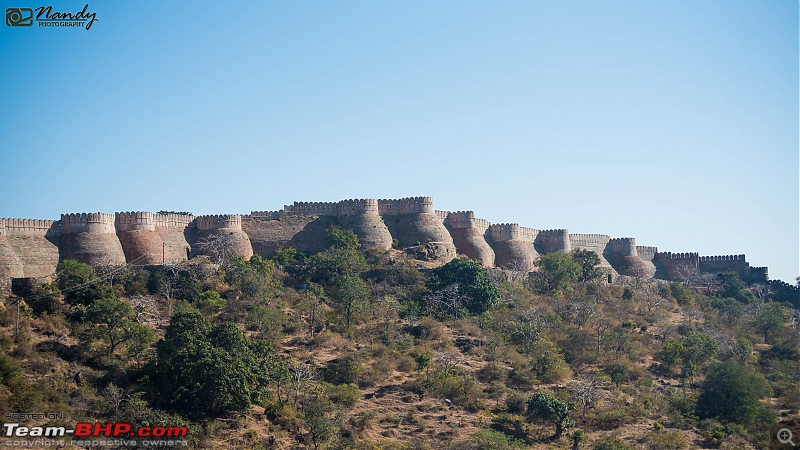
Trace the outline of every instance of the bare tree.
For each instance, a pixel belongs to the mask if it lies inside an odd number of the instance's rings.
[[[225,233],[223,234],[213,234],[205,237],[197,241],[196,246],[198,254],[207,256],[212,262],[221,265],[228,261],[236,255],[236,250],[239,242],[233,233]]]
[[[425,300],[426,308],[429,314],[439,317],[446,316],[451,316],[457,318],[467,301],[467,297],[464,295],[462,287],[459,283],[452,283],[441,289],[430,292],[425,296]]]
[[[289,368],[290,380],[294,393],[294,398],[293,403],[295,407],[300,403],[301,395],[304,399],[308,387],[313,384],[316,378],[316,372],[309,364],[296,361],[292,361]]]
[[[608,381],[606,377],[594,375],[590,376],[583,376],[579,377],[568,385],[571,395],[571,399],[582,408],[582,416],[585,420],[587,409],[593,406],[608,395],[607,391],[605,390],[608,386]]]
[[[461,358],[457,355],[453,353],[449,352],[435,352],[435,362],[440,365],[445,376],[447,377],[451,375],[455,369],[457,367],[463,362]]]
[[[602,345],[608,332],[613,326],[612,321],[608,318],[604,312],[599,312],[601,313],[596,314],[592,324],[594,329],[594,333],[596,342],[596,349],[598,356],[602,348]]]

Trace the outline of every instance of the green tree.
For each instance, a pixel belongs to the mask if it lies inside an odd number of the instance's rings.
[[[581,270],[577,280],[582,283],[593,281],[599,278],[603,275],[603,271],[599,269],[601,261],[597,253],[589,250],[574,250],[571,254],[573,259],[581,268]]]
[[[769,302],[757,311],[752,323],[755,329],[764,336],[766,342],[772,342],[772,340],[780,331],[789,320],[789,316],[785,307],[778,303],[774,302]]]
[[[196,310],[187,310],[174,315],[164,337],[157,345],[157,357],[150,369],[154,390],[157,394],[156,400],[165,407],[193,417],[217,416],[226,412],[245,409],[259,398],[268,379],[269,368],[264,365],[268,358],[268,345],[249,341],[244,334],[234,323],[223,323],[212,325]]]
[[[149,344],[155,340],[155,332],[135,320],[135,313],[129,304],[112,297],[104,297],[94,301],[87,310],[85,317],[85,321],[88,327],[81,336],[86,343],[95,340],[101,340],[108,346],[108,355],[113,355],[115,351],[120,345],[125,344],[128,355],[134,355],[143,351]]]
[[[500,295],[498,290],[489,279],[488,272],[477,261],[462,259],[454,259],[448,263],[433,270],[427,284],[427,288],[432,292],[443,291],[454,285],[458,285],[464,301],[463,307],[471,314],[479,314],[486,311],[499,299]]]
[[[336,308],[340,310],[345,320],[345,325],[349,328],[354,318],[368,308],[369,302],[369,289],[366,283],[359,277],[355,275],[344,275],[336,280],[334,294],[335,304]]]
[[[562,253],[552,253],[541,256],[535,263],[539,270],[531,274],[531,280],[534,287],[539,293],[551,293],[562,290],[579,279],[582,273],[582,267],[571,255]]]
[[[728,271],[719,275],[719,279],[721,288],[721,297],[727,297],[734,298],[739,301],[744,302],[749,301],[749,296],[747,290],[747,285],[742,280],[736,272]]]
[[[564,430],[573,424],[570,418],[570,413],[575,407],[573,403],[567,403],[547,392],[537,392],[530,397],[527,403],[527,412],[530,417],[552,423],[555,427],[554,439],[559,439],[562,435]]]
[[[731,422],[743,424],[751,423],[759,419],[770,422],[774,419],[767,405],[759,401],[771,394],[771,389],[765,378],[748,367],[734,360],[729,360],[711,366],[704,381],[701,386],[696,409],[699,418],[714,418],[724,422]]]
[[[57,265],[57,284],[64,296],[66,302],[73,305],[89,305],[94,301],[102,297],[109,297],[114,295],[113,290],[109,284],[103,280],[99,278],[94,270],[91,266],[77,261],[69,260],[64,260]]]

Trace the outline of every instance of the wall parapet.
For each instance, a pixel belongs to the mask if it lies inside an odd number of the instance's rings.
[[[155,222],[153,212],[140,212],[117,212],[115,216],[115,224],[117,231],[151,231],[155,230]]]
[[[526,227],[523,227],[516,223],[502,223],[500,224],[489,224],[488,229],[493,241],[500,242],[514,240],[526,242],[533,244],[541,231]]]
[[[611,255],[618,256],[638,256],[635,238],[626,237],[624,238],[613,238],[608,241],[606,248],[607,252]]]
[[[374,199],[349,199],[336,202],[295,202],[291,205],[284,205],[283,214],[296,215],[338,216],[359,215],[366,214],[373,215],[378,215],[378,200]],[[268,217],[275,217],[271,213]]]
[[[175,228],[184,229],[193,224],[195,217],[187,214],[179,214],[170,213],[166,214],[154,214],[154,226],[161,228]]]
[[[241,230],[241,215],[235,214],[222,214],[218,215],[205,215],[196,217],[195,222],[199,231],[207,231],[219,229]]]
[[[655,254],[656,258],[660,260],[676,261],[681,260],[688,260],[699,261],[699,254],[691,252],[685,253],[659,252]]]
[[[60,224],[56,221],[52,220],[34,219],[0,218],[0,236],[9,236],[11,237],[18,236],[41,237],[57,235],[60,231]]]
[[[277,220],[285,216],[285,212],[281,210],[282,211],[253,211],[247,216],[248,218],[259,219]]]
[[[96,212],[98,213],[70,213],[61,215],[61,225],[62,233],[66,234],[70,234],[87,232],[91,233],[112,234],[116,234],[115,223],[115,214]]]
[[[584,247],[605,246],[611,239],[610,235],[594,234],[569,234],[569,238],[570,242],[573,247]]]
[[[648,261],[652,261],[654,258],[656,253],[658,252],[657,247],[649,246],[637,246],[637,252],[640,257],[644,260]]]
[[[701,256],[699,260],[702,262],[706,262],[729,261],[745,261],[745,255],[744,254],[740,255],[728,255],[706,256]]]
[[[408,197],[410,198],[392,199],[377,199],[379,214],[384,215],[419,214],[427,213],[431,214],[435,214],[432,197]]]

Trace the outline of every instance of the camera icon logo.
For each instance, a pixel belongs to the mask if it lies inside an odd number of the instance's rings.
[[[31,26],[33,22],[33,10],[30,8],[6,8],[6,25],[14,27],[23,26]]]

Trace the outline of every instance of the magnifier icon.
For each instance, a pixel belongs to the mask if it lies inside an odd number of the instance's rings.
[[[793,448],[797,445],[792,441],[793,437],[792,431],[786,428],[781,428],[777,433],[777,438],[780,443],[785,444],[791,444]]]

